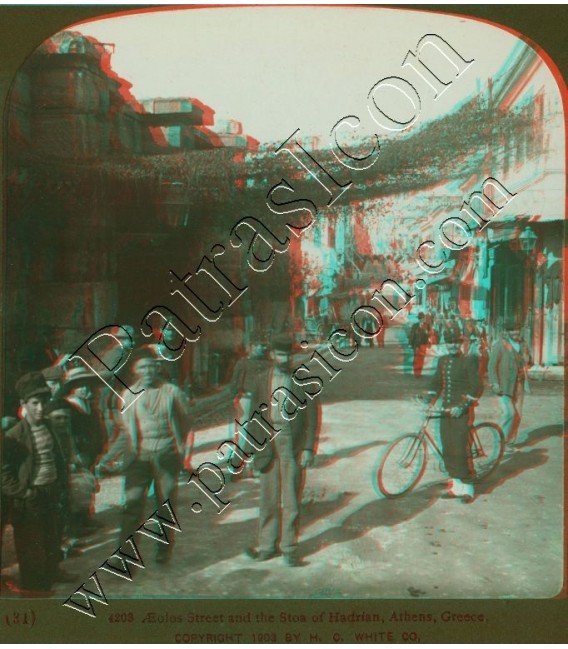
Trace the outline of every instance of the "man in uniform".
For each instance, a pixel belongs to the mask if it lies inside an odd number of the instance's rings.
[[[444,333],[444,341],[447,342],[449,338],[454,338],[459,337],[462,333],[462,328],[460,322],[456,317],[455,313],[451,313],[445,326]]]
[[[278,545],[287,566],[294,567],[302,565],[297,549],[303,470],[312,465],[319,420],[319,402],[293,395],[296,402],[306,401],[305,408],[296,409],[292,416],[285,400],[293,393],[290,363],[292,344],[290,339],[278,337],[274,342],[274,366],[265,372],[259,385],[263,385],[264,394],[260,391],[253,393],[253,408],[266,401],[270,404],[267,413],[274,429],[279,431],[272,440],[268,439],[263,450],[254,455],[254,470],[259,474],[260,490],[258,549],[249,548],[245,552],[249,557],[258,561],[268,560],[277,555]]]
[[[447,354],[439,360],[432,384],[432,404],[439,400],[447,415],[440,419],[440,432],[444,462],[449,475],[448,492],[451,497],[461,497],[465,503],[474,499],[473,474],[469,446],[469,432],[474,416],[473,404],[480,395],[481,387],[478,364],[474,356],[465,356],[460,350],[461,336],[457,334],[446,334]]]

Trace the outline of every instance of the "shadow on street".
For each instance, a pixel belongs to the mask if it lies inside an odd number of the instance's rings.
[[[387,445],[389,442],[386,440],[379,440],[347,448],[328,454],[320,454],[315,456],[315,465],[317,468],[321,468],[333,465],[338,461],[350,457],[354,457],[367,450],[374,447]]]
[[[550,437],[563,435],[564,430],[562,424],[556,424],[554,425],[550,425],[544,426],[530,430],[524,435],[525,439],[523,442],[518,445],[518,448],[522,448],[535,445],[540,442]]]
[[[440,490],[439,485],[430,485],[422,489],[419,489],[407,495],[397,499],[380,499],[367,503],[345,518],[340,524],[328,529],[314,537],[300,543],[300,554],[307,557],[331,545],[348,542],[363,536],[371,530],[381,526],[394,526],[411,519],[433,505],[439,496]]]
[[[548,454],[546,450],[542,449],[534,449],[525,453],[519,453],[504,459],[494,473],[489,476],[486,481],[481,481],[478,485],[476,491],[478,495],[483,495],[491,493],[509,480],[518,476],[524,472],[538,467],[546,463],[548,459]]]

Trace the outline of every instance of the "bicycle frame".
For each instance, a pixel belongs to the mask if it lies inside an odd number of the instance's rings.
[[[437,456],[442,473],[445,469],[442,442],[428,425],[431,419],[441,418],[450,414],[449,410],[438,410],[428,409],[424,414],[423,420],[415,432],[405,434],[392,441],[382,456],[376,475],[378,488],[382,494],[388,497],[398,497],[415,487],[422,477],[427,465],[430,447],[432,457]],[[503,454],[504,442],[502,434],[498,426],[490,422],[485,422],[469,426],[468,458],[471,464],[472,478],[476,480],[489,475],[498,464]]]
[[[429,419],[440,418],[435,416],[426,416],[423,421],[419,429],[415,434],[418,437],[425,442],[426,447],[430,447],[438,456],[441,461],[443,461],[443,457],[442,452],[432,435],[428,430]],[[414,457],[413,457],[418,447],[417,445],[413,445],[408,448],[407,454],[401,459],[401,464],[409,464],[413,461]]]
[[[442,450],[435,441],[434,436],[428,429],[429,422],[433,419],[442,419],[444,415],[445,411],[439,411],[434,414],[426,414],[421,425],[419,430],[416,434],[424,441],[427,447],[429,446],[438,456],[440,462],[444,462]],[[477,427],[470,423],[469,430],[469,437],[471,448],[471,455],[472,459],[484,456],[485,452],[481,445],[478,437],[474,432]],[[495,426],[491,422],[490,425]]]
[[[443,456],[441,448],[439,447],[434,438],[434,436],[428,429],[428,425],[431,419],[441,419],[443,415],[439,414],[432,415],[430,414],[426,414],[423,420],[419,429],[416,434],[422,439],[426,442],[426,446],[429,447],[438,455],[439,459],[443,461]]]

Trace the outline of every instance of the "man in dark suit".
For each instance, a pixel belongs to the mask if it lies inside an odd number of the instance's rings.
[[[447,342],[448,336],[450,339],[458,337],[462,335],[462,327],[459,320],[457,319],[455,314],[449,314],[448,320],[445,325],[444,332],[444,341]]]
[[[15,385],[25,417],[6,433],[3,446],[2,485],[3,506],[8,502],[11,506],[11,517],[14,533],[15,548],[19,566],[20,589],[23,595],[49,595],[54,582],[72,582],[79,578],[58,568],[61,557],[61,513],[67,494],[67,470],[64,451],[58,438],[52,431],[44,417],[44,408],[48,401],[51,393],[41,373],[33,372],[22,377]]]
[[[293,567],[302,565],[298,552],[298,527],[300,511],[303,470],[312,465],[319,422],[318,400],[313,402],[305,395],[299,396],[293,392],[290,363],[292,348],[291,339],[279,338],[274,341],[274,365],[260,378],[257,384],[265,393],[255,389],[252,403],[257,404],[268,401],[267,413],[274,430],[278,431],[254,457],[254,470],[259,475],[260,485],[258,548],[245,550],[248,556],[259,561],[267,560],[277,555],[279,546],[286,565]]]
[[[473,475],[469,450],[469,430],[474,418],[473,405],[480,395],[481,385],[478,364],[475,357],[462,354],[460,348],[462,335],[454,334],[446,334],[446,342],[448,353],[439,360],[432,384],[433,402],[440,400],[442,408],[446,411],[447,416],[442,417],[440,421],[440,433],[445,467],[450,477],[448,484],[448,494],[453,497],[459,497],[468,502],[474,499]]]
[[[425,358],[428,349],[430,337],[430,327],[425,318],[425,314],[421,311],[418,315],[418,322],[414,323],[410,331],[409,342],[414,351],[413,364],[413,375],[418,378],[422,376],[422,372]]]
[[[94,393],[94,387],[98,385],[100,380],[97,375],[83,367],[71,367],[65,374],[63,390],[65,399],[69,405],[69,411],[71,415],[71,425],[72,433],[77,450],[83,458],[84,464],[92,473],[106,446],[106,434],[101,417],[95,406]]]

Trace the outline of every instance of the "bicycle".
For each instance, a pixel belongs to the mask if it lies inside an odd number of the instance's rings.
[[[397,497],[406,494],[416,486],[424,474],[428,459],[428,445],[438,458],[443,467],[443,455],[428,427],[429,420],[451,415],[449,409],[441,409],[427,408],[418,432],[404,435],[392,442],[387,449],[380,463],[377,473],[377,485],[382,494],[388,497]],[[501,430],[495,423],[483,422],[470,428],[469,454],[474,475],[474,481],[477,482],[489,476],[499,464],[504,453],[505,441]]]

